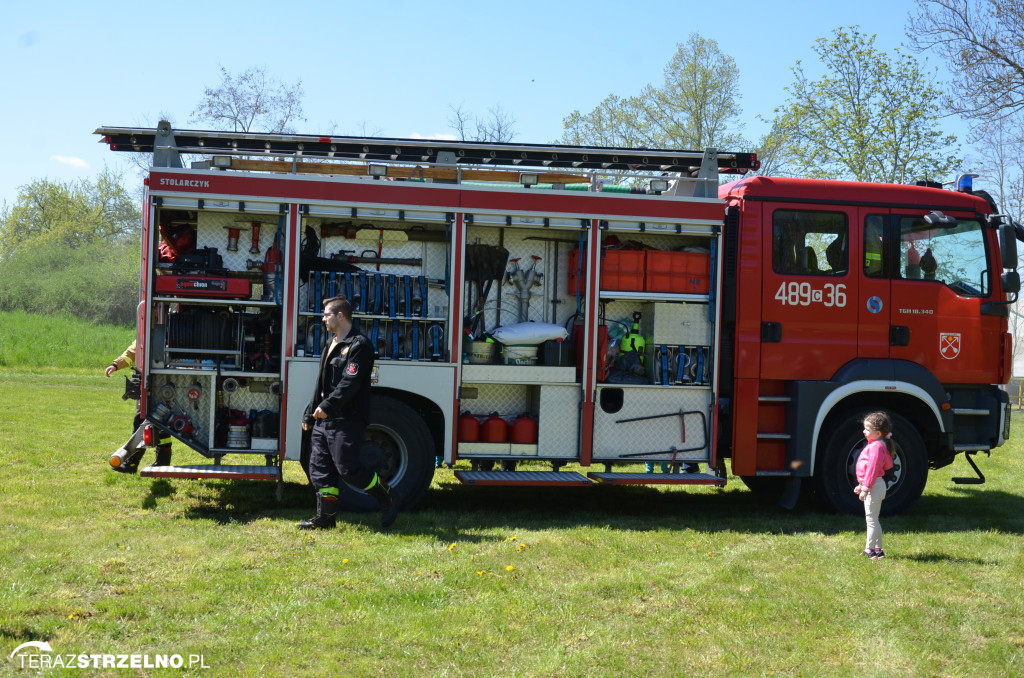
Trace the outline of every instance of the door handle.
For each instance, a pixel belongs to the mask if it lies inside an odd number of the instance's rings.
[[[781,323],[775,322],[763,321],[761,327],[761,339],[762,343],[779,343],[782,339],[782,328]]]
[[[910,328],[905,326],[892,325],[894,326],[890,326],[890,346],[901,347],[909,345],[910,337]]]

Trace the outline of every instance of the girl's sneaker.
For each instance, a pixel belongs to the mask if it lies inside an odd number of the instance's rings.
[[[862,553],[861,555],[869,558],[873,556],[874,554],[874,549],[865,549]]]
[[[879,548],[878,549],[874,549],[870,559],[875,560],[880,559],[885,557],[884,549]]]

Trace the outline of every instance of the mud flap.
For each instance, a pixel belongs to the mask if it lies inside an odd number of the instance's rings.
[[[789,477],[786,480],[782,498],[780,499],[779,506],[787,510],[794,510],[800,495],[802,480],[800,477]]]

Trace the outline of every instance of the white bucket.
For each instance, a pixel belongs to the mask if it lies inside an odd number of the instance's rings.
[[[493,363],[498,344],[494,342],[478,341],[469,341],[466,345],[466,355],[470,364],[489,364]]]
[[[507,365],[536,365],[537,361],[538,345],[505,345],[503,352],[503,362]]]

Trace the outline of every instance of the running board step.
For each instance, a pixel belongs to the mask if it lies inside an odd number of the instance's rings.
[[[591,486],[592,482],[578,472],[558,472],[550,471],[546,472],[526,471],[455,471],[454,476],[465,485],[496,486]]]
[[[149,466],[139,470],[139,475],[143,477],[192,479],[211,478],[255,480],[281,480],[281,470],[278,466],[255,465],[222,465],[208,464],[206,465],[172,466]]]
[[[712,474],[700,473],[608,473],[590,472],[587,476],[600,484],[615,485],[643,485],[666,484],[687,484],[725,486],[726,479]]]

